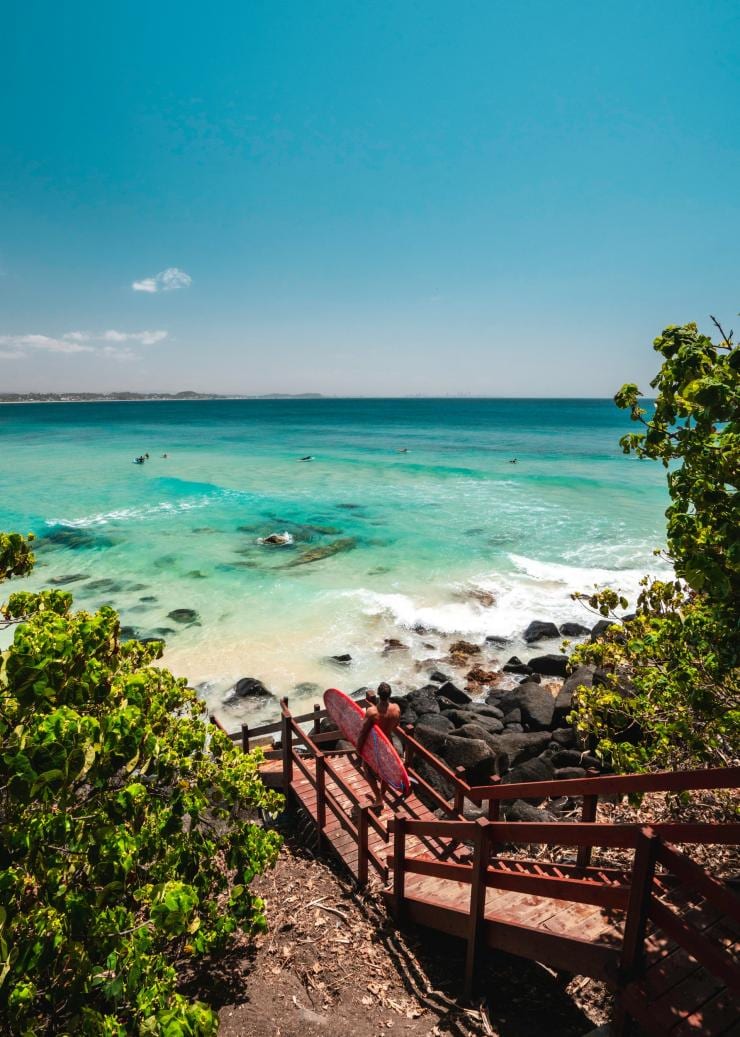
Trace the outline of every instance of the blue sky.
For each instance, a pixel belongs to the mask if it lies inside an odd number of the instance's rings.
[[[737,242],[740,228],[740,4],[735,0],[598,3],[275,0],[260,2],[121,4],[36,2],[6,6],[0,50],[0,390],[140,389],[371,394],[610,395],[625,379],[647,383],[657,364],[649,343],[664,325],[717,315],[731,324],[740,306]]]

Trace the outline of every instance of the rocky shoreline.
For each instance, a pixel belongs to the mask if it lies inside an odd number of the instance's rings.
[[[513,655],[501,666],[488,655],[492,647],[502,647],[501,639],[487,638],[483,644],[460,640],[450,643],[447,658],[426,663],[426,683],[391,698],[401,708],[401,722],[417,741],[472,785],[489,784],[494,777],[506,784],[572,779],[604,772],[603,762],[582,743],[568,719],[577,687],[606,681],[605,675],[591,666],[579,666],[571,670],[566,652],[541,652],[525,660]],[[547,809],[541,808],[546,796],[503,802],[503,814],[508,820],[562,820],[573,807],[568,797],[548,801]],[[610,623],[602,619],[591,628],[569,622],[558,627],[548,621],[532,621],[522,635],[523,642],[536,646],[540,641],[558,638],[598,639]],[[264,703],[271,692],[256,678],[242,678],[233,688],[226,702],[247,699]],[[417,759],[414,764],[421,778],[446,798],[451,799],[454,791],[449,781],[425,760]],[[390,638],[383,651],[404,651],[403,643]],[[349,667],[352,657],[346,653],[335,657],[337,667]],[[478,817],[483,811],[471,804],[466,804],[465,816]],[[327,717],[321,724],[322,732],[337,730]],[[352,697],[361,697],[369,688],[358,688]],[[336,733],[338,748],[349,747]],[[459,676],[446,672],[454,669]]]

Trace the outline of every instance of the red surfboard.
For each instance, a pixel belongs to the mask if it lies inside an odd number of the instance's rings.
[[[373,725],[363,745],[360,756],[375,772],[384,781],[392,788],[404,796],[410,792],[410,780],[404,765],[390,740],[378,726]],[[330,716],[346,739],[356,745],[364,720],[364,710],[340,689],[331,688],[324,692],[324,702]]]

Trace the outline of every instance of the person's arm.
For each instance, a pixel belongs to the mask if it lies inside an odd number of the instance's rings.
[[[358,737],[356,746],[358,753],[360,753],[369,733],[376,721],[377,715],[377,709],[370,707],[366,712],[362,728]]]

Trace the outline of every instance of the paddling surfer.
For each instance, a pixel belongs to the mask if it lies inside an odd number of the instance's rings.
[[[377,698],[368,696],[370,704],[366,710],[363,726],[358,737],[356,747],[359,754],[373,726],[377,725],[390,740],[393,733],[400,723],[400,708],[397,703],[390,702],[392,692],[390,687],[385,681],[378,685]],[[370,767],[365,765],[366,776],[378,801],[377,807],[381,807],[384,794],[388,786],[386,782],[381,780],[379,789],[374,775]]]

